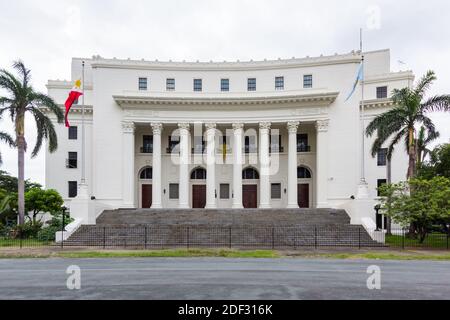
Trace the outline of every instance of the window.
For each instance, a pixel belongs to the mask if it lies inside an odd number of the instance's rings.
[[[259,175],[257,171],[253,168],[249,167],[249,168],[244,169],[242,173],[242,179],[259,179]]]
[[[247,80],[248,86],[248,91],[256,91],[256,78],[248,78],[248,82]]]
[[[283,90],[284,88],[284,77],[280,76],[281,77],[275,77],[275,90]]]
[[[166,81],[166,90],[169,91],[174,91],[175,89],[175,79],[173,78],[167,78]]]
[[[382,148],[378,150],[377,155],[377,166],[386,166],[387,154],[387,148]]]
[[[153,151],[153,136],[151,135],[143,135],[143,144],[141,148],[141,153],[152,153]]]
[[[194,146],[192,149],[192,153],[197,154],[202,154],[205,149],[205,145],[206,145],[203,134],[202,136],[194,136]]]
[[[197,168],[192,171],[191,176],[190,178],[193,179],[202,180],[206,179],[206,174],[207,174],[205,169],[203,168]]]
[[[281,146],[281,135],[279,134],[271,134],[269,137],[270,152],[283,152],[283,148]]]
[[[229,199],[230,195],[230,185],[228,184],[220,184],[220,199]]]
[[[376,89],[376,93],[377,99],[380,99],[387,98],[387,86],[383,86],[381,87],[377,87]]]
[[[140,76],[138,86],[139,86],[139,90],[147,90],[147,78],[141,78]]]
[[[68,156],[67,163],[66,167],[69,168],[77,168],[77,152],[68,152]]]
[[[281,199],[281,183],[272,183],[271,186],[271,198],[274,199]]]
[[[148,168],[144,168],[141,172],[139,178],[142,179],[152,179],[152,167],[146,167]]]
[[[308,152],[310,151],[310,147],[308,144],[308,134],[297,134],[297,152]]]
[[[68,139],[71,140],[77,140],[77,126],[70,126],[68,129]]]
[[[377,196],[380,196],[380,193],[379,188],[383,185],[387,183],[387,180],[385,179],[377,179]]]
[[[68,181],[68,196],[69,198],[73,198],[77,196],[77,181]]]
[[[168,146],[167,153],[172,153],[177,145],[178,145],[180,141],[179,136],[171,135],[168,138]]]
[[[297,178],[300,179],[307,179],[311,178],[311,172],[306,167],[300,166],[297,169]]]
[[[252,135],[250,136],[245,136],[244,139],[244,149],[245,153],[253,153],[257,152],[256,137],[257,136]]]
[[[202,91],[202,79],[194,79],[193,82],[193,90],[198,92]]]
[[[312,80],[312,75],[304,75],[303,78],[303,88],[312,88],[313,85]]]
[[[229,91],[229,79],[221,79],[221,91]]]
[[[171,183],[170,185],[169,183],[169,199],[178,199],[179,197],[179,184],[175,183]]]

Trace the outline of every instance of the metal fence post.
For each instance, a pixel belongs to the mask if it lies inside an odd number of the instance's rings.
[[[20,235],[19,237],[20,239],[20,249],[22,249],[22,230],[19,231]]]
[[[449,242],[450,230],[448,233],[447,231],[447,236],[446,240],[448,241],[446,241],[447,251],[449,248]]]
[[[229,230],[229,247],[231,250],[232,246],[232,228],[230,225]]]
[[[276,228],[272,227],[272,251],[275,247],[275,229]]]
[[[103,249],[105,249],[106,245],[106,227],[103,227]]]
[[[144,244],[144,249],[147,249],[147,226],[145,226],[145,232],[144,237],[145,235]]]
[[[317,248],[317,226],[315,226],[314,229],[314,246],[316,250]]]
[[[189,249],[189,239],[190,241],[189,237],[189,234],[190,230],[189,226],[187,227],[186,228],[186,241],[187,249]]]
[[[405,246],[405,242],[404,244],[405,240],[405,231],[406,230],[402,229],[402,248],[403,250]]]
[[[358,248],[361,249],[361,227],[359,227],[358,230]]]

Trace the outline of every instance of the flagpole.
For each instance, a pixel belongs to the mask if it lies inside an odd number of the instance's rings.
[[[82,159],[81,178],[81,184],[85,185],[85,107],[85,62],[83,59],[82,64],[82,121],[81,125],[82,129],[82,148],[81,155]]]

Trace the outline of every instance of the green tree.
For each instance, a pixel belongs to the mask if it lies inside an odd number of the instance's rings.
[[[420,167],[425,160],[425,159],[431,152],[432,151],[428,148],[429,144],[439,138],[440,136],[439,132],[436,131],[426,132],[426,128],[422,125],[418,133],[418,136],[415,142],[416,148],[417,160],[416,158],[417,166],[419,169]]]
[[[6,191],[7,192],[13,193],[17,193],[18,189],[18,178],[10,175],[5,171],[0,170],[0,189],[2,189]],[[39,183],[31,182],[29,179],[25,180],[25,192],[33,188],[42,188],[42,187]]]
[[[40,188],[33,188],[26,192],[25,195],[26,212],[31,215],[33,224],[37,223],[36,222],[36,218],[39,213],[47,213],[54,214],[60,211],[63,204],[63,199],[56,190],[52,189],[45,190]]]
[[[28,113],[32,115],[36,123],[37,131],[37,141],[32,152],[32,157],[36,156],[41,148],[44,139],[48,141],[48,147],[50,152],[57,150],[57,137],[52,120],[39,108],[45,106],[56,115],[58,123],[62,123],[64,117],[61,108],[56,104],[52,98],[45,94],[35,91],[30,84],[31,72],[20,60],[12,64],[19,76],[16,76],[4,69],[0,69],[0,88],[6,92],[6,96],[0,96],[0,116],[8,111],[15,126],[15,142],[18,152],[18,202],[19,224],[24,224],[25,208],[25,189],[24,170],[25,160],[24,156],[27,149],[27,144],[25,138],[25,114]]]
[[[11,147],[13,147],[15,145],[14,141],[10,135],[5,132],[0,131],[0,141],[4,142],[10,146]],[[0,165],[3,163],[2,159],[2,155],[0,151]]]
[[[448,94],[434,96],[424,100],[424,96],[431,85],[436,78],[433,71],[428,71],[419,81],[414,88],[393,89],[392,98],[394,104],[394,108],[375,117],[366,128],[366,136],[372,136],[376,131],[376,138],[372,146],[371,151],[372,156],[375,156],[381,147],[392,137],[388,144],[388,158],[390,162],[396,144],[403,140],[405,144],[409,159],[407,175],[407,179],[414,177],[416,172],[417,149],[415,145],[416,141],[416,135],[415,128],[418,124],[422,124],[430,135],[436,131],[432,120],[428,117],[428,113],[435,111],[450,111],[450,95]]]

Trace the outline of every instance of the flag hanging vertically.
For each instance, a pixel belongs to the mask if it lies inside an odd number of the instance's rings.
[[[73,104],[77,101],[79,97],[83,94],[81,90],[81,80],[76,80],[75,82],[75,86],[73,87],[69,93],[69,95],[65,103],[65,126],[68,127],[70,126],[68,120],[68,114]]]
[[[363,81],[363,75],[364,77],[363,70],[363,63],[361,63],[359,67],[357,75],[351,91],[345,101],[349,100],[350,96],[351,97],[355,90],[357,86],[360,81]]]

